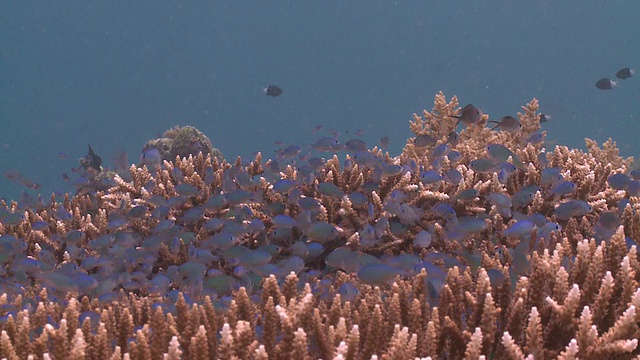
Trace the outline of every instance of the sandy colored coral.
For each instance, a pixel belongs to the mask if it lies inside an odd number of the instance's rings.
[[[640,268],[636,244],[640,241],[640,202],[635,193],[611,188],[608,178],[615,173],[627,174],[633,160],[621,158],[612,140],[601,146],[587,139],[587,152],[561,146],[543,150],[544,143],[530,140],[533,135],[545,136],[539,125],[538,102],[534,98],[518,116],[523,128],[516,134],[487,129],[488,115],[459,132],[460,141],[450,147],[462,156],[456,163],[445,159],[434,165],[432,154],[436,146],[447,143],[461,109],[456,97],[448,101],[440,92],[431,111],[413,117],[409,127],[416,137],[428,134],[436,143],[418,148],[411,137],[400,156],[394,158],[376,148],[365,154],[393,169],[421,168],[458,171],[463,178],[457,183],[421,181],[419,170],[386,173],[351,155],[354,165],[344,167],[337,155],[321,164],[308,182],[304,169],[263,160],[260,153],[251,162],[229,161],[207,152],[168,157],[160,169],[130,167],[130,181],[118,176],[110,188],[50,201],[25,210],[16,203],[2,203],[3,219],[14,219],[0,224],[4,250],[19,249],[27,265],[37,261],[55,263],[53,280],[30,269],[24,284],[2,287],[6,294],[0,296],[0,356],[10,359],[42,358],[231,359],[300,359],[509,358],[520,359],[524,357],[570,359],[632,358],[640,353],[637,345],[640,298]],[[143,287],[127,281],[96,296],[55,271],[73,266],[78,253],[98,257],[103,250],[123,255],[146,247],[155,249],[152,259],[129,264],[128,275],[146,271],[147,280],[175,268],[184,282],[158,289],[162,279]],[[228,240],[238,249],[273,248],[267,263],[279,265],[267,272],[244,277],[241,266],[221,255],[203,269],[189,261],[214,234],[215,219],[233,219],[238,226],[256,227]],[[540,214],[546,223],[557,221],[562,227],[536,242],[540,227],[528,235],[531,239],[503,235],[518,220],[503,214],[487,198],[493,193],[513,198],[530,186],[536,186],[530,202],[516,209],[526,215]],[[337,260],[331,270],[324,272],[335,251],[349,254],[351,259],[399,259],[410,254],[432,262],[415,273],[399,271],[381,279]],[[576,184],[572,198],[587,202],[591,211],[564,220],[555,208],[569,197],[557,199],[549,185],[540,184],[545,167],[557,167],[565,180]],[[487,146],[500,143],[511,151],[504,160],[517,169],[503,182],[497,172],[473,171],[469,161],[489,157]],[[283,179],[298,182],[298,197],[312,199],[315,229],[310,225],[288,228],[287,236],[280,236],[280,214],[295,218],[304,213],[303,205],[281,189]],[[321,255],[279,272],[280,267],[307,237],[324,243]],[[454,226],[434,206],[448,203],[458,216],[481,230],[456,235]],[[179,222],[182,231],[170,241],[154,243],[157,227]],[[607,237],[595,238],[601,218],[612,211],[620,218]],[[21,273],[10,266],[19,261],[3,258],[3,280],[21,280]],[[431,243],[421,247],[413,241],[428,228]],[[369,203],[359,203],[347,195],[361,191]],[[24,239],[24,249],[12,244],[17,238]],[[176,128],[165,137],[179,140]],[[402,193],[402,205],[390,200]],[[123,250],[113,245],[134,242]],[[379,237],[372,240],[369,225]]]

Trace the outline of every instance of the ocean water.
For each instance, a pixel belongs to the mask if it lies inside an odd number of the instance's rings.
[[[462,104],[472,103],[496,119],[516,112],[534,96],[541,101],[541,110],[554,118],[544,125],[549,142],[583,148],[585,136],[601,142],[612,136],[625,156],[640,156],[640,76],[624,80],[613,91],[599,91],[593,84],[602,77],[612,77],[621,67],[640,67],[640,27],[636,26],[640,3],[591,1],[466,1],[432,2],[412,1],[367,3],[353,2],[251,2],[247,1],[131,2],[77,1],[53,2],[31,1],[3,2],[0,22],[0,173],[19,172],[23,177],[42,185],[37,191],[0,177],[0,197],[17,200],[23,191],[31,194],[73,191],[73,186],[62,180],[87,152],[87,142],[103,158],[105,166],[114,166],[111,158],[124,150],[135,163],[145,142],[174,125],[192,125],[203,131],[227,158],[250,157],[258,150],[271,157],[277,148],[292,144],[304,147],[335,130],[345,142],[357,132],[372,146],[381,136],[390,136],[392,155],[399,154],[410,133],[408,123],[413,113],[432,106],[434,94],[441,90],[449,97],[457,94]],[[265,96],[261,89],[271,83],[285,90],[277,99]]]

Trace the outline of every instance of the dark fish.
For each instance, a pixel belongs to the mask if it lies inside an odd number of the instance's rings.
[[[452,116],[458,119],[458,123],[463,122],[469,125],[476,123],[482,119],[483,114],[482,110],[476,107],[472,104],[467,104],[462,110],[461,115]]]
[[[126,152],[125,151],[121,151],[115,155],[111,158],[112,162],[114,163],[115,171],[120,174],[124,173],[128,173],[128,169],[130,164],[128,160],[128,156]]]
[[[383,150],[387,150],[389,146],[390,142],[390,141],[389,137],[385,136],[385,137],[380,138],[379,142],[380,146]]]
[[[282,89],[277,86],[273,85],[269,85],[263,89],[265,95],[269,96],[276,97],[282,94],[283,93]]]
[[[14,169],[6,171],[5,170],[4,175],[5,177],[10,180],[15,180],[21,178],[22,176],[20,172],[17,170]]]
[[[413,140],[414,146],[419,147],[423,147],[436,145],[437,139],[434,138],[427,134],[422,134],[424,135],[419,135]]]
[[[627,68],[622,68],[616,73],[616,77],[623,80],[629,78],[633,76],[635,72],[633,69]]]
[[[367,150],[367,147],[365,142],[359,139],[351,139],[345,143],[346,148],[351,151],[357,152],[358,151],[363,151]]]
[[[520,130],[522,126],[519,120],[511,116],[506,116],[497,121],[490,121],[488,122],[498,124],[491,128],[492,131],[499,127],[501,130],[512,133],[516,132]]]
[[[9,170],[4,172],[4,176],[9,180],[13,182],[24,186],[28,188],[36,190],[40,188],[41,184],[32,181],[25,177],[17,170],[13,169],[14,170]]]
[[[599,80],[595,83],[596,87],[601,90],[609,90],[617,86],[617,82],[612,80],[608,78],[603,78]]]
[[[459,135],[456,131],[452,131],[452,132],[448,134],[447,139],[447,143],[448,143],[452,146],[456,146],[459,142]]]
[[[101,171],[101,167],[102,161],[101,157],[96,154],[91,147],[89,143],[88,146],[88,154],[82,158],[80,160],[80,165],[85,169],[91,168],[99,172]]]
[[[540,122],[542,123],[547,122],[552,119],[554,118],[550,115],[542,113],[540,113]]]

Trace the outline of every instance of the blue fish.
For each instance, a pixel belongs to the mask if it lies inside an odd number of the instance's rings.
[[[510,227],[503,231],[503,235],[508,236],[514,237],[521,238],[528,236],[536,229],[536,225],[532,222],[528,220],[520,220],[510,226]]]
[[[306,234],[310,241],[321,242],[327,242],[332,240],[336,238],[341,234],[342,230],[337,228],[333,225],[326,222],[320,221],[312,224],[306,232]]]
[[[337,138],[328,137],[324,137],[320,139],[319,139],[313,144],[311,146],[313,149],[321,151],[337,151],[342,150],[343,146],[339,141]]]
[[[414,137],[413,143],[415,147],[420,148],[428,146],[432,146],[436,144],[437,140],[429,135],[425,134],[421,135],[420,135],[415,138]]]
[[[460,152],[451,150],[447,155],[448,160],[453,164],[454,164],[460,160],[461,160],[462,156],[462,155]]]
[[[548,198],[556,197],[560,197],[571,194],[572,193],[576,190],[577,186],[574,182],[568,181],[564,181],[559,183],[552,188],[549,193],[547,197]]]
[[[631,179],[628,175],[620,173],[618,173],[611,175],[607,180],[608,184],[612,188],[616,190],[624,190],[628,187],[632,180]]]
[[[360,292],[356,285],[352,282],[351,281],[347,281],[342,284],[338,289],[338,294],[340,294],[340,298],[342,302],[348,301],[352,303],[355,301],[358,296]]]
[[[453,184],[459,184],[463,179],[463,177],[461,173],[456,169],[451,169],[447,170],[443,173],[443,177],[446,182]]]
[[[437,183],[438,182],[444,180],[444,177],[440,175],[441,174],[434,170],[429,170],[421,173],[419,179],[425,185]]]
[[[548,185],[554,186],[559,183],[565,180],[561,173],[562,169],[558,168],[544,168],[541,173],[541,185],[545,186]]]
[[[495,168],[495,164],[492,160],[484,158],[477,158],[479,159],[472,160],[469,164],[469,168],[478,173],[489,173],[494,172]]]
[[[359,139],[351,139],[345,143],[345,147],[349,150],[354,152],[367,150],[367,147],[365,142]]]
[[[431,245],[433,236],[429,232],[425,230],[421,230],[418,234],[416,234],[413,240],[413,246],[419,248],[427,248]]]
[[[382,264],[373,264],[364,266],[358,272],[358,276],[360,280],[367,284],[372,285],[384,285],[389,283],[395,280],[396,276],[400,275],[400,270],[388,265]]]
[[[571,218],[585,215],[591,212],[593,208],[586,202],[581,200],[573,199],[566,202],[560,204],[556,207],[554,211],[556,216],[559,220],[567,220]]]

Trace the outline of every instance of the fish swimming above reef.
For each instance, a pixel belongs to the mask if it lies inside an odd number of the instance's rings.
[[[635,71],[634,70],[627,67],[621,69],[616,73],[616,77],[622,80],[624,80],[631,77],[635,74]]]
[[[90,168],[94,169],[99,172],[101,171],[101,167],[102,161],[101,157],[96,154],[93,150],[89,143],[88,145],[88,154],[80,159],[80,163],[82,167],[86,169]]]
[[[18,171],[14,169],[4,172],[4,177],[13,182],[24,186],[30,189],[36,190],[40,188],[41,184],[34,182],[30,180],[24,176]]]
[[[283,92],[283,90],[277,86],[275,85],[269,85],[263,89],[265,95],[273,97],[276,97],[282,94]]]
[[[451,116],[458,119],[457,126],[460,122],[464,122],[468,125],[476,123],[482,119],[483,113],[481,109],[476,107],[472,104],[467,104],[462,110],[461,115],[457,115]]]
[[[548,121],[553,119],[554,118],[550,115],[544,113],[540,113],[539,118],[540,116],[540,123],[548,122]]]
[[[608,78],[603,78],[599,80],[595,83],[596,87],[601,90],[610,90],[617,86],[618,84],[617,82],[612,80]]]
[[[507,132],[512,133],[519,131],[522,127],[520,121],[512,116],[506,116],[497,121],[493,121],[491,120],[487,122],[498,124],[491,128],[491,130],[498,128],[502,130]]]

